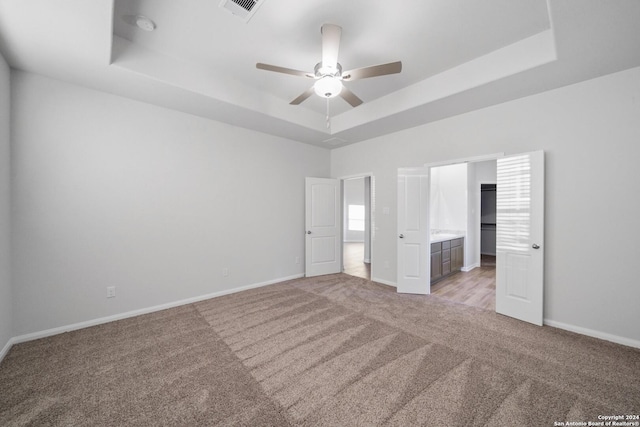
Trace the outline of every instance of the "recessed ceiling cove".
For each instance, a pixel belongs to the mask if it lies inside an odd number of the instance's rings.
[[[640,19],[640,2],[636,0],[605,2],[598,0],[443,0],[376,2],[373,8],[371,0],[260,0],[259,7],[248,21],[226,11],[219,0],[31,0],[27,2],[0,0],[0,51],[12,67],[150,103],[306,143],[327,147],[327,139],[345,145],[626,69],[640,66],[640,40],[637,23]],[[355,107],[338,96],[329,98],[332,126],[326,127],[327,98],[312,95],[296,106],[289,103],[310,89],[310,80],[256,68],[256,62],[305,72],[322,61],[322,38],[319,32],[324,23],[341,28],[338,63],[343,71],[402,61],[402,71],[348,82],[348,89],[364,102]],[[140,27],[136,16],[148,19]],[[337,89],[323,89],[332,94]]]
[[[182,62],[187,66],[198,66],[211,71],[219,81],[233,79],[256,90],[270,94],[289,102],[307,89],[307,81],[292,82],[284,76],[265,75],[255,70],[255,63],[260,62],[304,70],[321,61],[322,43],[319,30],[324,23],[332,23],[343,27],[340,51],[341,65],[345,70],[371,65],[403,60],[403,74],[378,79],[374,85],[356,81],[350,87],[365,102],[372,101],[429,77],[551,28],[545,0],[494,0],[479,2],[464,0],[444,0],[417,2],[378,2],[372,8],[370,0],[332,1],[320,0],[267,0],[250,22],[246,24],[220,9],[217,1],[197,0],[178,2],[171,0],[116,0],[114,15],[114,34],[140,47]],[[127,24],[121,17],[126,15],[144,15],[154,20],[159,28],[152,34],[146,34]],[[323,100],[305,103],[304,107],[323,114],[325,109]],[[348,111],[350,106],[336,102],[332,109],[335,115]]]
[[[248,24],[219,9],[217,2],[208,0],[177,2],[170,0],[115,0],[113,31],[117,48],[113,59],[116,64],[142,74],[165,63],[164,68],[190,70],[187,80],[183,75],[170,82],[170,77],[180,73],[151,73],[148,77],[219,99],[232,98],[246,100],[246,107],[273,111],[274,118],[305,125],[309,122],[318,133],[335,132],[337,123],[344,127],[348,116],[335,121],[330,132],[323,125],[327,106],[325,98],[313,97],[300,105],[304,113],[291,112],[290,102],[299,98],[300,94],[310,94],[308,81],[256,70],[256,62],[304,71],[314,64],[322,62],[323,40],[320,36],[320,28],[327,23],[342,29],[340,44],[340,64],[344,70],[402,60],[402,73],[390,72],[372,82],[359,80],[351,82],[346,93],[350,102],[334,99],[330,101],[331,117],[340,117],[361,101],[368,103],[378,101],[373,117],[385,116],[385,97],[468,62],[550,30],[549,12],[545,0],[494,0],[483,2],[471,2],[464,0],[438,0],[423,2],[378,2],[374,8],[368,0],[335,1],[317,0],[267,0]],[[123,17],[143,14],[158,25],[154,33],[146,33],[131,25]],[[404,107],[391,100],[388,113],[395,114]],[[142,58],[156,66],[145,65]]]

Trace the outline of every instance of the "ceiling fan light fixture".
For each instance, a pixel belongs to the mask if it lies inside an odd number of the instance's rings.
[[[339,78],[331,76],[326,76],[317,80],[314,85],[314,89],[315,93],[321,97],[328,98],[332,98],[340,94],[343,86],[341,81]]]

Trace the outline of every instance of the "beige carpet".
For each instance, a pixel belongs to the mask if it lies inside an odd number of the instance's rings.
[[[640,351],[547,327],[538,328],[484,310],[451,303],[432,297],[395,294],[395,289],[338,273],[318,278],[300,279],[26,343],[15,345],[0,366],[0,425],[118,426],[127,425],[214,425],[276,426],[297,425],[347,426],[389,425],[396,426],[553,426],[555,421],[598,421],[598,415],[640,414]]]

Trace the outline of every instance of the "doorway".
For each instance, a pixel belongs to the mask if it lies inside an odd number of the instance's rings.
[[[343,273],[370,280],[371,276],[371,229],[372,217],[371,213],[372,189],[372,176],[356,176],[342,179],[343,209]]]
[[[480,267],[495,267],[496,263],[496,202],[497,184],[480,182],[480,208],[479,212],[480,216]]]
[[[431,279],[431,293],[443,299],[488,310],[495,311],[495,254],[496,204],[496,171],[497,165],[495,159],[476,162],[467,162],[431,167],[430,172],[430,238],[432,258]],[[439,262],[444,266],[444,260],[453,260],[454,242],[458,245],[464,244],[464,259],[455,266],[453,262],[447,263],[447,269],[437,270]],[[434,243],[442,240],[443,232],[447,237],[442,244]]]
[[[544,151],[508,155],[494,155],[428,165],[421,168],[398,168],[398,204],[397,285],[399,293],[431,294],[429,261],[433,264],[431,245],[445,239],[434,240],[429,224],[430,210],[429,172],[433,167],[463,163],[471,165],[487,160],[496,160],[497,194],[496,207],[496,272],[495,311],[499,313],[538,325],[543,324],[544,216]],[[470,271],[480,266],[480,250],[477,251],[477,262],[470,265],[468,254],[471,248],[478,247],[480,238],[475,227],[467,226],[464,250],[465,254],[464,269]],[[442,271],[446,271],[445,249],[453,248],[458,236],[448,236],[453,239],[447,247],[442,243]],[[468,191],[469,197],[477,197],[469,206],[475,206],[480,196],[476,191]],[[453,265],[454,259],[452,255],[450,261]]]

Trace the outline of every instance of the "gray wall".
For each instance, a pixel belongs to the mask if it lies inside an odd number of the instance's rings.
[[[545,297],[544,316],[547,322],[573,330],[629,339],[640,345],[640,310],[636,307],[640,297],[636,267],[640,254],[637,238],[640,234],[640,207],[638,169],[640,152],[640,67],[618,73],[388,135],[334,150],[331,154],[332,175],[336,177],[371,172],[376,176],[376,238],[373,249],[375,257],[372,267],[372,278],[391,284],[396,282],[397,168],[504,152],[510,154],[544,149],[546,154],[545,257]],[[385,207],[391,208],[388,215],[381,213]]]
[[[467,179],[467,164],[457,164],[430,168],[430,230],[459,231],[466,234],[467,228],[468,207],[467,194],[468,181]]]
[[[304,177],[329,175],[329,151],[235,127],[22,72],[14,72],[12,80],[13,101],[12,116],[14,147],[13,165],[14,255],[14,335],[21,335],[246,286],[303,274],[303,264],[294,261],[304,258]],[[106,299],[106,286],[116,286],[116,298]],[[226,278],[221,271],[230,269]]]
[[[0,54],[0,360],[4,352],[5,347],[13,335],[12,304],[12,295],[10,265],[10,145],[10,70],[4,59]]]
[[[514,153],[543,149],[546,153],[546,224],[545,319],[558,326],[640,341],[640,313],[635,305],[640,298],[634,266],[640,254],[635,238],[640,234],[637,163],[640,154],[640,68],[634,69],[355,144],[331,152],[21,72],[12,73],[12,141],[13,287],[9,286],[9,193],[7,68],[0,63],[0,244],[0,346],[14,336],[303,273],[295,257],[303,258],[303,176],[326,176],[330,163],[332,176],[351,176],[372,172],[376,178],[376,235],[373,277],[389,284],[396,281],[396,168],[500,152]],[[593,227],[609,217],[609,232],[596,234]],[[105,299],[105,286],[117,286],[115,299]],[[230,276],[222,277],[221,268],[229,268]],[[616,248],[604,253],[596,248]]]

